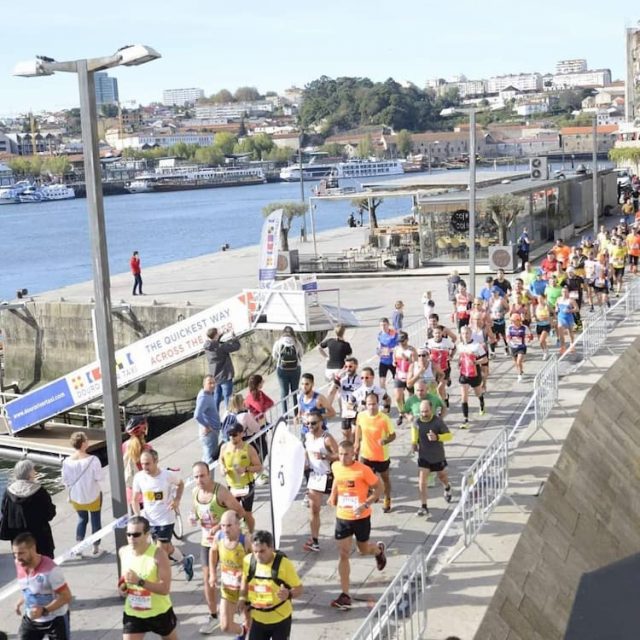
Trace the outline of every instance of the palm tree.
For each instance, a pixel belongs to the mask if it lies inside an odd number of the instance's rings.
[[[288,238],[288,234],[291,228],[291,224],[293,219],[304,215],[308,209],[308,204],[297,201],[286,201],[284,202],[273,202],[263,207],[262,212],[264,217],[268,217],[272,212],[281,209],[283,210],[282,223],[280,233],[280,249],[283,251],[289,251]]]
[[[498,244],[503,246],[507,244],[507,231],[510,229],[518,214],[524,210],[526,204],[524,199],[510,194],[498,194],[488,198],[485,206],[487,211],[496,225],[498,233]]]

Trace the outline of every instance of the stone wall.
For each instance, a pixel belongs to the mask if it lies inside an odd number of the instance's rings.
[[[4,311],[0,317],[4,338],[5,365],[4,386],[15,384],[23,392],[66,374],[79,367],[96,359],[94,346],[91,313],[92,305],[67,302],[29,302],[25,309]],[[202,383],[202,377],[207,371],[206,360],[200,356],[158,374],[142,382],[129,386],[125,392],[121,392],[121,399],[135,397],[138,403],[143,403],[142,396],[157,396],[176,401],[193,400]],[[200,311],[198,307],[158,306],[132,306],[132,312],[116,312],[112,314],[115,348],[118,349]],[[246,379],[253,373],[265,374],[272,370],[271,347],[280,332],[259,330],[241,338],[242,348],[232,356],[236,373],[236,383],[239,388],[246,386]],[[312,345],[318,341],[319,335],[309,334],[299,336]]]
[[[640,493],[637,488],[640,475],[640,431],[638,424],[640,401],[635,374],[640,357],[640,338],[624,353],[588,393],[563,446],[557,462],[532,513],[477,633],[476,640],[559,640],[563,638],[581,575],[638,552],[640,545]]]

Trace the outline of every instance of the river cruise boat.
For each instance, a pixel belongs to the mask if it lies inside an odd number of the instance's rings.
[[[63,184],[53,184],[39,187],[32,186],[26,189],[17,196],[17,202],[22,203],[32,203],[73,199],[76,197],[75,190]]]
[[[402,163],[398,160],[384,160],[354,159],[347,162],[338,163],[335,168],[334,175],[338,178],[349,178],[356,179],[370,177],[376,177],[398,175],[404,174],[404,168]]]

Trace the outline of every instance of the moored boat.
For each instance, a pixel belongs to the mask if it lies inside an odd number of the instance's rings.
[[[17,201],[21,203],[28,203],[52,201],[71,199],[76,198],[74,189],[63,184],[52,184],[39,187],[30,186],[17,196]]]
[[[14,204],[19,203],[18,196],[28,189],[34,188],[34,186],[31,182],[24,180],[25,181],[20,181],[8,187],[2,188],[0,190],[0,204]]]

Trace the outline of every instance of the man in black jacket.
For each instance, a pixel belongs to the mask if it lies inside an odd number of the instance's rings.
[[[223,397],[227,409],[233,392],[234,369],[230,354],[240,349],[240,343],[233,333],[230,333],[228,338],[224,341],[221,340],[225,334],[221,332],[216,328],[212,328],[207,331],[207,339],[204,345],[204,349],[208,364],[209,372],[213,377],[216,385],[213,400],[217,410]]]

